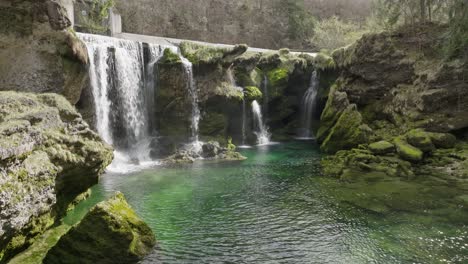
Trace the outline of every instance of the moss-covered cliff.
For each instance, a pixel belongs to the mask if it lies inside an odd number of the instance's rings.
[[[441,47],[446,27],[433,24],[429,24],[415,28],[402,28],[395,32],[387,32],[365,36],[354,45],[337,50],[332,54],[339,68],[340,76],[329,93],[327,104],[322,114],[318,137],[322,150],[332,155],[323,159],[324,173],[349,181],[365,177],[372,177],[383,180],[384,177],[400,177],[407,180],[415,178],[435,178],[440,183],[446,184],[462,190],[468,190],[468,149],[466,144],[468,127],[468,102],[462,99],[468,97],[468,62],[461,59],[448,60],[442,56]]]

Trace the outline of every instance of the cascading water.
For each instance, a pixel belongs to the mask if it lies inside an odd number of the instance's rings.
[[[246,103],[245,98],[243,98],[242,103],[242,146],[246,146]]]
[[[302,115],[301,126],[300,137],[303,139],[309,139],[313,137],[311,130],[312,121],[316,106],[318,90],[319,83],[318,80],[317,72],[313,70],[312,76],[311,74],[310,84],[302,100]]]
[[[187,59],[180,55],[187,77],[187,88],[189,93],[191,104],[192,109],[191,120],[191,142],[188,146],[189,150],[190,150],[196,153],[200,153],[201,151],[202,142],[199,141],[199,130],[200,112],[198,104],[199,99],[198,98],[198,92],[196,86],[195,80],[193,74],[193,66],[191,62]]]
[[[265,115],[265,120],[269,119],[268,118],[268,110],[269,112],[268,105],[269,100],[268,85],[268,79],[267,75],[264,75],[263,81],[262,84],[263,103],[263,112]]]
[[[149,153],[149,143],[150,137],[148,105],[152,103],[150,95],[154,95],[154,86],[145,81],[145,70],[143,51],[143,44],[138,42],[81,33],[77,35],[86,43],[90,60],[90,77],[96,112],[96,127],[102,138],[116,149],[114,162],[110,165],[109,170],[119,172],[126,172],[133,169],[136,164],[144,165],[150,162]],[[155,57],[157,47],[152,47]],[[151,75],[148,68],[146,75]]]
[[[257,141],[258,145],[266,145],[270,143],[270,135],[266,126],[264,123],[260,106],[256,100],[255,99],[252,103],[252,108],[254,120],[254,132],[257,137]]]
[[[145,74],[145,83],[146,97],[145,97],[147,108],[147,116],[150,117],[154,114],[153,111],[155,108],[155,95],[157,86],[156,83],[155,68],[159,60],[163,55],[164,46],[158,45],[148,44],[148,52],[147,57],[148,62],[145,68],[146,69]],[[155,127],[153,122],[153,118],[149,118],[149,129],[151,136],[155,136]]]

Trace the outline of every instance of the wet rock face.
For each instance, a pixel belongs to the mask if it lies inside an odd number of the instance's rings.
[[[100,203],[91,209],[81,222],[74,227],[58,241],[56,245],[49,251],[43,262],[47,264],[62,263],[64,259],[69,263],[136,263],[149,253],[156,243],[155,237],[149,226],[140,219],[126,201],[123,194],[118,193],[109,200]]]
[[[108,146],[91,130],[81,117],[65,98],[56,94],[42,94],[38,95],[12,92],[0,92],[0,262],[6,260],[19,250],[30,243],[33,238],[41,233],[63,215],[70,203],[80,194],[84,192],[98,181],[98,177],[112,160],[112,149]]]
[[[68,28],[71,24],[64,9],[58,1],[48,0],[35,1],[31,0],[18,0],[14,1],[3,1],[0,5],[0,48],[0,90],[12,90],[24,92],[34,92],[38,93],[51,92],[62,94],[73,104],[78,103],[81,93],[87,82],[87,75],[86,64],[88,60],[85,45],[75,37],[73,32]]]

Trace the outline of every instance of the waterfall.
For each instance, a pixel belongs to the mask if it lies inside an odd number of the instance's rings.
[[[78,33],[79,38],[86,44],[90,61],[89,71],[90,75],[90,82],[94,99],[96,128],[102,138],[116,149],[114,162],[110,165],[109,170],[119,172],[127,172],[139,164],[145,164],[150,162],[149,154],[150,128],[149,124],[151,110],[154,104],[154,74],[152,68],[161,52],[161,47],[150,45],[150,63],[145,66],[143,43],[95,35]]]
[[[315,111],[319,84],[316,70],[312,72],[309,86],[302,100],[302,111],[301,130],[300,134],[301,138],[307,139],[313,137],[311,130],[311,124]]]
[[[155,103],[155,96],[157,87],[156,83],[155,68],[160,58],[162,58],[163,54],[164,47],[160,45],[148,44],[148,50],[147,59],[148,63],[146,64],[145,81],[145,85],[146,97],[145,97],[147,108],[147,116],[152,117],[154,114],[154,110],[156,106]],[[149,130],[152,136],[154,136],[155,132],[154,118],[149,118],[148,122]]]
[[[245,96],[242,101],[242,146],[246,146],[246,103]]]
[[[257,141],[258,145],[266,145],[270,143],[270,135],[266,126],[264,123],[260,106],[256,100],[255,99],[252,103],[252,108],[254,120],[254,132],[257,137]]]
[[[191,62],[187,59],[180,55],[185,71],[187,78],[187,88],[189,93],[191,104],[192,111],[191,116],[191,142],[188,147],[191,150],[199,154],[201,151],[202,142],[199,141],[199,132],[200,110],[198,104],[199,100],[198,97],[198,93],[194,77],[193,70],[193,66]]]
[[[263,103],[263,111],[265,115],[265,120],[267,120],[268,114],[268,104],[269,100],[268,87],[268,79],[267,75],[264,75],[263,81],[262,84]]]

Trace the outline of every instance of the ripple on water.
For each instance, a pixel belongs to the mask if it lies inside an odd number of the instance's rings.
[[[116,190],[122,191],[135,209],[157,234],[158,246],[142,263],[446,263],[468,263],[468,236],[465,226],[455,223],[445,216],[454,214],[453,209],[417,213],[401,212],[382,214],[372,213],[342,202],[342,198],[361,190],[355,186],[348,188],[336,181],[319,177],[318,165],[320,158],[318,151],[310,148],[305,143],[297,143],[242,150],[249,160],[241,163],[207,163],[200,162],[180,168],[157,168],[128,174],[105,175],[93,195],[102,198]],[[428,203],[434,206],[440,203]]]

